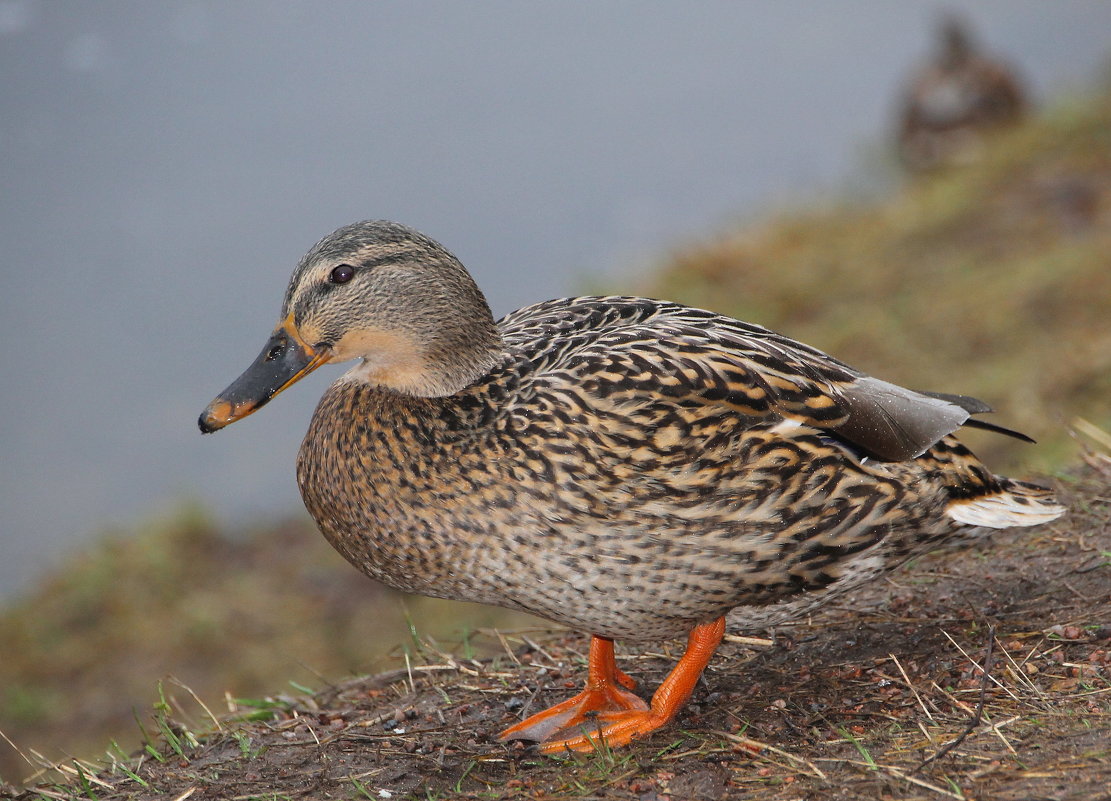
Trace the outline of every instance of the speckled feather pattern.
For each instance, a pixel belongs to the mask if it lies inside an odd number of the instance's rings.
[[[781,623],[949,539],[972,537],[987,529],[963,524],[948,511],[989,497],[1002,512],[1002,525],[1022,524],[1022,510],[1031,509],[1031,523],[1056,516],[1048,490],[994,476],[952,436],[941,436],[914,459],[883,460],[837,430],[854,411],[853,391],[867,377],[821,352],[759,327],[704,311],[649,299],[606,297],[555,300],[516,311],[497,323],[506,351],[487,376],[453,396],[428,398],[404,395],[345,376],[321,400],[301,449],[296,473],[306,505],[333,546],[364,573],[402,590],[523,610],[600,636],[642,640],[684,635],[693,625],[730,612],[730,625],[754,627]]]

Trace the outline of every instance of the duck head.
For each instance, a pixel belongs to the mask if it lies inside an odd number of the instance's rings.
[[[503,346],[487,302],[463,265],[440,244],[405,226],[385,221],[366,221],[343,227],[319,241],[301,260],[287,286],[279,323],[257,358],[240,377],[215,398],[199,418],[201,432],[213,432],[257,410],[272,397],[325,363],[362,359],[348,376],[395,392],[422,397],[448,396],[466,388],[492,368]]]

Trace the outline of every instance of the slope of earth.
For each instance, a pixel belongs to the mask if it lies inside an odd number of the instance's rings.
[[[1071,513],[1050,526],[998,535],[978,549],[933,554],[803,622],[771,632],[768,640],[735,637],[723,647],[689,705],[673,725],[625,749],[558,758],[542,757],[521,744],[499,745],[491,737],[519,716],[571,693],[584,678],[584,636],[548,632],[485,635],[502,653],[484,661],[425,642],[420,652],[393,671],[327,688],[312,696],[278,696],[238,705],[218,719],[181,689],[156,707],[144,752],[98,765],[73,761],[52,766],[58,780],[0,797],[113,801],[157,799],[545,799],[604,798],[654,801],[673,799],[1088,799],[1107,798],[1111,779],[1111,456],[1088,454],[1085,465],[1059,480]],[[621,663],[650,691],[677,657],[673,642],[654,652],[624,652]]]
[[[380,669],[409,640],[409,620],[435,620],[429,632],[437,635],[469,625],[503,625],[511,619],[504,610],[405,596],[368,579],[345,563],[307,520],[262,526],[247,532],[226,532],[195,512],[182,512],[167,522],[150,524],[132,533],[107,536],[90,548],[72,555],[28,596],[0,610],[0,733],[25,750],[34,749],[52,759],[62,754],[99,754],[111,738],[127,751],[141,743],[133,713],[158,700],[158,680],[183,682],[210,704],[225,696],[253,695],[293,683],[314,684],[319,676],[336,677]],[[0,777],[11,779],[24,771],[26,764],[0,735]],[[517,626],[532,619],[517,615]]]

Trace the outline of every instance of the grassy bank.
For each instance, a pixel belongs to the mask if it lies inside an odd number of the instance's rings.
[[[341,559],[307,520],[289,521],[237,532],[222,531],[198,513],[185,511],[173,518],[135,531],[109,534],[62,566],[31,594],[0,612],[0,730],[15,743],[53,757],[101,753],[111,737],[127,752],[139,745],[142,735],[134,720],[159,699],[158,682],[164,680],[171,693],[181,693],[179,682],[217,708],[224,708],[226,697],[248,696],[322,682],[381,668],[411,645],[410,621],[420,620],[423,632],[437,637],[466,635],[459,627],[508,622],[514,618],[491,608],[404,596],[365,578]],[[30,766],[7,744],[0,740],[0,776],[13,780],[29,774]]]
[[[997,437],[968,436],[975,448],[999,470],[1053,469],[1076,453],[1067,427],[1079,416],[1105,428],[1111,420],[1111,146],[1111,96],[1066,104],[999,138],[979,164],[910,183],[886,202],[783,214],[681,246],[659,263],[640,288],[644,293],[706,307],[761,324],[817,346],[870,373],[910,387],[977,395],[1001,411],[995,419],[1031,434],[1040,442],[1036,449]]]

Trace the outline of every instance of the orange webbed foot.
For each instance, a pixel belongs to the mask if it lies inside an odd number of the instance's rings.
[[[655,713],[650,709],[609,712],[598,714],[592,731],[580,726],[578,734],[574,734],[567,728],[555,733],[551,739],[541,743],[538,748],[542,753],[555,755],[570,751],[587,752],[600,748],[616,748],[626,745],[636,738],[650,733],[666,725],[672,718]]]
[[[523,739],[541,742],[578,733],[584,727],[590,729],[597,728],[598,722],[609,719],[610,715],[618,715],[634,711],[648,711],[648,704],[638,696],[618,686],[607,685],[603,687],[588,688],[571,698],[533,715],[501,732],[498,739]]]
[[[685,653],[654,695],[650,706],[637,696],[618,685],[631,688],[636,682],[616,668],[612,640],[595,636],[591,640],[587,687],[573,698],[538,713],[500,733],[499,739],[526,739],[540,741],[542,753],[554,754],[570,751],[591,751],[604,742],[607,747],[618,747],[662,727],[672,720],[685,703],[724,635],[725,617],[697,626],[691,632]]]

